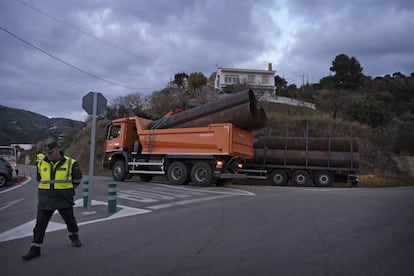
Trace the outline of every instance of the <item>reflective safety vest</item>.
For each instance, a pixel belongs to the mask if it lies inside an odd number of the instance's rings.
[[[62,163],[61,161],[56,162],[55,164],[44,161],[39,162],[38,169],[41,179],[38,186],[39,189],[54,189],[58,190],[67,189],[71,189],[74,187],[72,181],[72,167],[76,160],[65,156],[64,159],[66,160]]]
[[[41,153],[38,153],[36,156],[36,163],[39,164],[39,162],[40,162],[45,159],[45,154]]]

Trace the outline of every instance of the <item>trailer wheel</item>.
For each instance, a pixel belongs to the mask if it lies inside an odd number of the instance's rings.
[[[192,183],[198,186],[211,186],[213,183],[214,178],[213,175],[213,170],[211,166],[207,163],[203,161],[197,163],[192,167],[191,174],[191,179]]]
[[[310,177],[307,171],[303,170],[298,170],[294,172],[292,177],[294,184],[301,186],[302,186],[306,185],[309,181]]]
[[[150,182],[152,180],[153,176],[154,175],[146,174],[141,174],[140,176],[140,180],[144,182]]]
[[[273,170],[269,176],[269,180],[271,185],[285,186],[286,185],[288,181],[288,177],[286,172],[284,170],[280,170],[276,169],[277,170]]]
[[[175,161],[170,165],[168,169],[167,174],[168,181],[172,183],[173,184],[180,185],[187,184],[189,179],[188,178],[188,169],[186,165],[183,162],[179,161]]]
[[[314,175],[313,181],[316,187],[330,187],[333,183],[333,174],[327,171],[317,171]]]
[[[124,181],[127,175],[125,167],[125,163],[121,160],[117,160],[114,165],[112,170],[113,178],[114,180],[119,181]]]

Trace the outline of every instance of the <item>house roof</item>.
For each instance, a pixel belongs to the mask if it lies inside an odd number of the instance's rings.
[[[228,68],[220,68],[222,67],[218,68],[218,71],[230,73],[247,73],[264,74],[271,74],[273,75],[277,72],[275,71],[264,70],[250,69],[246,69]]]

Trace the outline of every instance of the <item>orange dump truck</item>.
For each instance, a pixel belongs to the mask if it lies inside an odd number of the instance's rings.
[[[115,119],[108,127],[105,145],[105,154],[102,167],[112,170],[114,180],[121,181],[138,174],[143,181],[150,181],[154,175],[165,175],[172,184],[187,184],[191,181],[194,185],[203,186],[209,186],[219,179],[240,178],[246,176],[238,173],[238,167],[243,159],[250,159],[253,154],[253,140],[251,132],[237,127],[230,123],[223,123],[211,124],[205,127],[156,129],[148,129],[153,121],[134,116],[130,118]]]

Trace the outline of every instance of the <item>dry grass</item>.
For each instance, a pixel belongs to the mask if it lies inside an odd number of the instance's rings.
[[[414,178],[412,177],[405,176],[397,178],[395,177],[385,177],[377,175],[367,174],[369,175],[360,175],[359,178],[360,180],[359,187],[387,187],[408,186],[413,186],[414,184]]]

